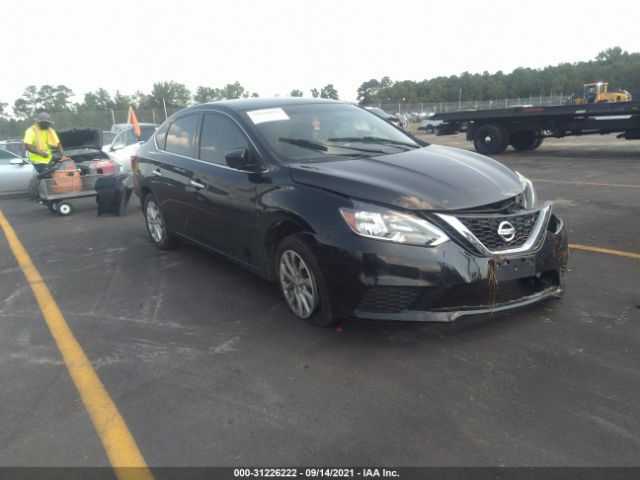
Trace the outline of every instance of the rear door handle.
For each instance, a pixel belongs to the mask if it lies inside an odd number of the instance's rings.
[[[205,187],[205,185],[199,182],[194,180],[190,180],[190,184],[197,189],[204,189]]]
[[[158,177],[162,177],[163,176],[162,172],[158,169],[154,169],[152,173],[156,176]]]

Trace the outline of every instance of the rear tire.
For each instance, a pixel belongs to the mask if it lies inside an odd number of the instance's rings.
[[[173,248],[176,244],[176,239],[168,230],[157,200],[153,194],[149,193],[145,198],[144,207],[145,223],[152,243],[160,250],[167,250]]]
[[[474,132],[474,147],[477,152],[484,155],[494,155],[503,153],[509,145],[509,134],[504,127],[497,125],[482,125]]]
[[[511,134],[511,144],[515,150],[520,151],[530,151],[535,149],[539,147],[543,139],[538,132],[534,131],[519,131]]]
[[[544,137],[540,136],[539,136],[537,141],[533,149],[534,150],[541,146],[544,140]]]
[[[314,255],[306,244],[301,235],[296,234],[284,238],[280,243],[276,251],[275,262],[276,275],[280,289],[291,312],[299,318],[318,326],[327,327],[337,322],[331,313],[326,284],[324,276]]]

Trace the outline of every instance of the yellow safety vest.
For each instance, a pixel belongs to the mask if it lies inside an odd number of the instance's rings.
[[[46,130],[41,130],[37,123],[25,130],[24,143],[33,146],[38,149],[48,152],[48,155],[45,157],[35,154],[32,152],[28,152],[29,159],[35,163],[49,163],[52,158],[52,153],[51,149],[59,145],[59,138],[51,126]]]

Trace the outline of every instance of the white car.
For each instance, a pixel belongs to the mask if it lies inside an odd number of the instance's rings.
[[[150,123],[140,123],[141,137],[139,138],[135,135],[132,124],[128,128],[119,132],[110,144],[104,146],[103,151],[113,160],[122,166],[122,171],[127,172],[131,172],[131,156],[135,156],[141,143],[146,142],[156,130],[159,125]]]

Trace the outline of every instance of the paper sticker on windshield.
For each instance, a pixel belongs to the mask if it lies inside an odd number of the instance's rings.
[[[264,109],[251,111],[247,112],[247,114],[254,124],[276,121],[288,120],[290,119],[286,113],[280,108],[270,108],[268,109]]]

